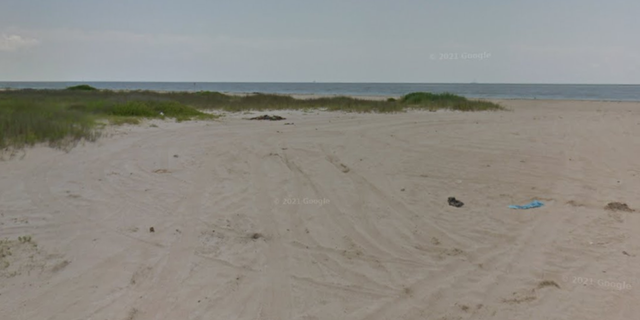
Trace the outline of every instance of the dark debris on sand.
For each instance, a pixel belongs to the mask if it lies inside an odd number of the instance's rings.
[[[266,120],[273,121],[286,120],[286,118],[276,115],[271,116],[267,115],[264,115],[256,117],[250,118],[248,119],[250,120]]]
[[[254,240],[259,240],[257,239],[263,238],[263,235],[260,233],[254,233],[249,237]]]
[[[606,210],[616,211],[633,212],[636,210],[630,208],[626,203],[614,202],[609,202],[605,207]]]
[[[464,204],[464,203],[458,200],[454,197],[449,197],[448,200],[448,204],[451,206],[458,207],[458,208],[463,206]]]

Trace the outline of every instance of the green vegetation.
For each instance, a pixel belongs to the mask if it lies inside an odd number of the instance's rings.
[[[96,123],[93,117],[74,109],[57,106],[48,107],[40,104],[36,101],[22,100],[8,100],[0,98],[0,151],[10,147],[19,148],[37,143],[44,142],[56,147],[68,146],[73,141],[84,139],[92,142],[98,137],[98,133],[94,128]]]
[[[95,141],[100,135],[100,130],[104,125],[105,121],[113,125],[138,124],[143,118],[172,118],[178,121],[194,119],[213,119],[217,116],[202,112],[192,107],[176,101],[115,92],[90,91],[82,92],[70,90],[19,90],[0,92],[0,151],[11,148],[18,149],[40,143],[46,143],[52,147],[63,148],[70,147],[81,141]]]
[[[447,109],[463,111],[480,111],[501,109],[501,107],[491,102],[486,101],[470,100],[464,97],[448,93],[437,94],[425,92],[418,92],[412,93],[406,95],[401,98],[401,103],[413,106],[418,106],[429,109]]]
[[[83,84],[84,85],[80,85],[68,87],[66,88],[67,90],[84,91],[96,91],[97,89],[89,85]]]
[[[141,119],[160,118],[170,118],[180,121],[195,119],[213,119],[218,117],[201,111],[205,110],[214,111],[243,112],[275,110],[301,110],[309,112],[315,110],[354,112],[372,112],[383,113],[402,112],[408,109],[436,110],[443,109],[466,111],[498,110],[503,109],[499,105],[485,101],[471,100],[451,94],[412,93],[398,99],[376,100],[359,99],[348,97],[324,97],[308,99],[296,99],[290,96],[269,94],[229,95],[210,91],[192,92],[116,91],[98,90],[86,85],[81,85],[62,90],[16,90],[0,91],[0,151],[11,148],[18,149],[38,143],[47,143],[54,147],[69,147],[80,141],[94,141],[99,137],[101,129],[105,122],[115,125],[140,123]]]

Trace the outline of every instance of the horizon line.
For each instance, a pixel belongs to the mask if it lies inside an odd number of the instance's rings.
[[[86,83],[173,83],[191,83],[195,84],[202,83],[218,83],[241,84],[252,84],[256,83],[263,84],[413,84],[464,85],[472,84],[475,85],[604,85],[633,86],[640,85],[640,83],[575,83],[563,82],[555,83],[551,82],[547,83],[539,82],[353,82],[339,81],[335,82],[325,81],[151,81],[129,80],[123,81],[101,80],[57,80],[53,81],[49,80],[0,80],[0,83]]]

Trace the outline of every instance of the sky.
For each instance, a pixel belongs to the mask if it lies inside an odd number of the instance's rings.
[[[556,0],[487,0],[483,1],[443,0],[388,0],[316,0],[238,0],[234,1],[196,0],[171,1],[165,0],[0,0],[0,81],[151,81],[190,82],[314,82],[523,83],[561,83],[640,84],[640,0]]]

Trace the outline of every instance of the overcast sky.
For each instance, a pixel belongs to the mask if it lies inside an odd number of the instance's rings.
[[[223,1],[187,0],[179,1],[157,0],[0,0],[0,81],[142,81],[343,82],[447,82],[536,83],[615,83],[640,84],[640,1],[632,0],[484,1],[353,0]]]

